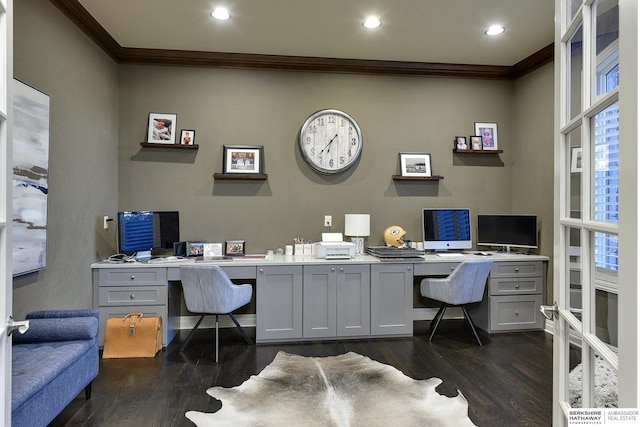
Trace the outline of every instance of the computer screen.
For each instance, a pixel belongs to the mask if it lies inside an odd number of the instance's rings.
[[[153,212],[149,211],[132,212],[124,211],[118,213],[118,251],[121,253],[131,254],[139,251],[148,251],[152,249],[154,244],[153,227]]]
[[[533,215],[503,214],[498,215],[478,215],[477,230],[477,244],[484,246],[503,246],[508,252],[511,247],[538,248],[538,239],[537,216]]]
[[[153,248],[164,249],[173,249],[173,242],[180,242],[180,232],[179,211],[154,211],[154,230],[153,228],[154,236],[154,243]]]
[[[118,213],[118,248],[119,252],[128,254],[143,251],[148,251],[154,249],[172,249],[174,242],[180,241],[179,218],[179,213],[176,211],[123,211]]]
[[[422,208],[422,222],[424,246],[425,250],[433,250],[438,251],[470,249],[472,246],[471,225],[470,220],[470,210],[466,208]]]

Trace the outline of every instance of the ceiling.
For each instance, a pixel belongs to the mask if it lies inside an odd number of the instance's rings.
[[[511,67],[552,44],[554,36],[554,0],[271,0],[267,1],[245,0],[50,0],[68,14],[71,9],[75,22],[84,21],[85,32],[102,33],[101,39],[123,51],[123,58],[139,49],[147,49],[174,52],[178,51],[225,54],[272,55],[291,57],[418,63],[464,64]],[[217,22],[209,15],[214,6],[226,6],[231,14],[231,19]],[[367,15],[378,15],[383,25],[375,30],[366,30],[361,23]],[[491,37],[484,35],[485,28],[496,23],[507,27],[502,35]]]

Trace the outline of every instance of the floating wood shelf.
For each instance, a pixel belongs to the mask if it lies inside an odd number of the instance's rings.
[[[396,175],[392,175],[392,179],[398,181],[438,181],[444,179],[444,176],[436,175],[426,177],[418,176],[408,176]]]
[[[216,179],[233,180],[266,180],[269,176],[266,174],[234,174],[216,173],[212,176]]]
[[[150,148],[166,148],[173,149],[194,150],[198,150],[199,147],[198,144],[189,145],[175,144],[150,143],[148,142],[142,142],[139,144],[143,147]]]
[[[471,153],[472,154],[482,154],[480,155],[496,154],[503,153],[503,150],[471,150],[455,149],[454,147],[453,151],[454,153],[465,154]]]

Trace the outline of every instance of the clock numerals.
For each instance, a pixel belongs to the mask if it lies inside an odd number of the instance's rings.
[[[345,162],[345,158],[344,156],[340,156],[340,159],[339,160],[341,165],[343,165]],[[349,152],[349,157],[351,156]]]

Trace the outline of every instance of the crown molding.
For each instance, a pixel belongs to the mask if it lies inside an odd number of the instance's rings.
[[[214,52],[132,48],[122,47],[88,12],[77,0],[50,0],[55,6],[112,58],[119,64],[131,64],[246,69],[359,74],[398,76],[424,76],[497,80],[514,80],[548,63],[553,61],[553,43],[512,66],[503,66],[396,61],[331,58]]]

